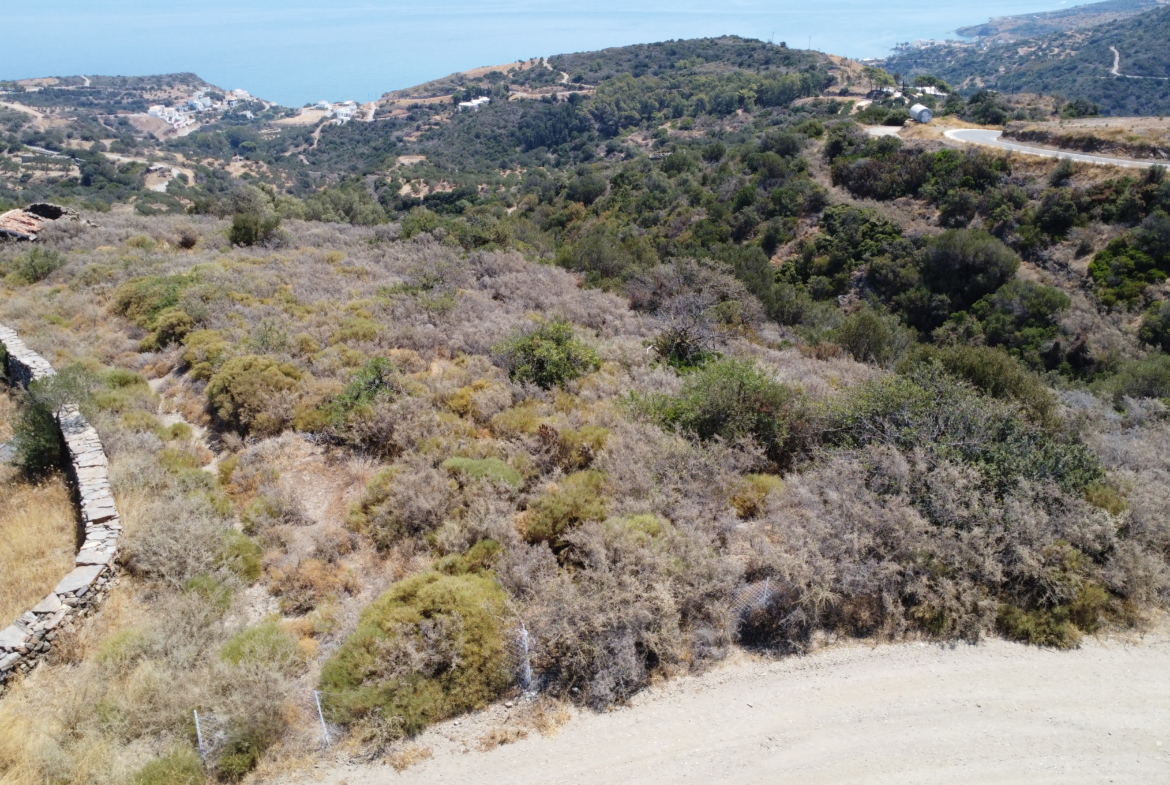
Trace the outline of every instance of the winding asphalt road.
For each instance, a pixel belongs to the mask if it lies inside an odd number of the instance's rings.
[[[1003,140],[1001,131],[978,129],[951,129],[944,132],[946,138],[963,143],[982,145],[1025,154],[1053,158],[1067,158],[1074,161],[1099,165],[1109,165],[1132,168],[1147,168],[1158,164],[1165,165],[1166,162],[1155,160],[1140,160],[1094,155],[1034,146]]]

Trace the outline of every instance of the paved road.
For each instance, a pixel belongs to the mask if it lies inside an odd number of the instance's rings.
[[[946,138],[964,143],[988,146],[1010,151],[1051,158],[1066,158],[1080,162],[1101,165],[1112,165],[1133,168],[1146,168],[1158,164],[1166,165],[1164,161],[1129,159],[1087,154],[1034,146],[1001,139],[1002,132],[982,129],[951,129],[944,132]]]

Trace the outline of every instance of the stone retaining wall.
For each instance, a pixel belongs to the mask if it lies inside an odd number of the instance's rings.
[[[110,488],[107,458],[97,433],[73,405],[59,410],[57,417],[69,461],[67,469],[75,488],[84,540],[75,560],[75,568],[41,601],[10,626],[0,631],[0,695],[13,673],[27,673],[50,648],[58,633],[72,628],[78,621],[91,613],[105,599],[114,576],[116,547],[122,528]],[[15,331],[0,324],[0,341],[7,349],[6,371],[9,382],[27,387],[31,382],[55,374],[51,365],[22,342]]]

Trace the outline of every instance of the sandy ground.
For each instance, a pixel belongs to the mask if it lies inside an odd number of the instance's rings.
[[[435,756],[400,773],[385,765],[322,764],[307,781],[343,785],[454,783],[678,783],[1139,783],[1170,782],[1170,628],[1163,622],[1156,630],[1133,640],[1089,639],[1077,651],[1057,652],[992,639],[976,646],[913,643],[872,647],[855,643],[808,656],[769,660],[742,654],[705,675],[674,680],[637,695],[630,706],[603,713],[578,712],[551,737],[536,735],[488,752],[477,751],[479,738],[522,709],[501,706],[433,728],[415,740]]]

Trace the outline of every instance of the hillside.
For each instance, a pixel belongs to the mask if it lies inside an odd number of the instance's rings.
[[[1124,20],[1070,32],[984,47],[956,44],[900,51],[882,63],[887,70],[912,75],[931,73],[968,91],[984,87],[1011,93],[1039,93],[1059,95],[1067,99],[1082,98],[1097,104],[1105,115],[1155,116],[1170,112],[1170,8],[1160,8]]]
[[[1164,0],[1106,0],[1055,11],[993,18],[985,24],[968,26],[954,31],[960,36],[967,38],[979,38],[986,42],[1007,42],[1065,32],[1076,29],[1096,26],[1133,16],[1166,4]]]
[[[553,732],[568,714],[619,707],[652,685],[706,670],[741,650],[779,658],[841,640],[958,642],[999,637],[1061,653],[1091,636],[1144,631],[1170,601],[1170,417],[1170,184],[1161,168],[1126,172],[871,133],[863,123],[903,124],[908,99],[931,102],[951,126],[1053,120],[1058,102],[870,93],[889,76],[844,59],[728,37],[627,47],[458,74],[331,119],[251,101],[209,108],[190,133],[154,136],[133,126],[131,113],[100,116],[123,135],[76,141],[79,118],[60,101],[41,117],[12,94],[2,196],[15,208],[36,193],[69,202],[78,212],[47,221],[35,243],[0,243],[0,319],[60,372],[14,396],[15,464],[29,484],[56,476],[54,407],[76,400],[109,454],[108,480],[123,520],[115,582],[103,602],[49,640],[36,670],[7,679],[0,703],[0,778],[15,783],[287,782],[325,761],[384,761],[401,770],[428,758],[427,729],[492,706],[516,709],[517,723],[467,739],[482,750]],[[457,102],[487,94],[492,101],[461,112]]]

